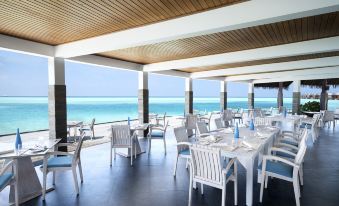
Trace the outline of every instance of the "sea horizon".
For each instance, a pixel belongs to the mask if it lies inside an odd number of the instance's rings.
[[[76,96],[67,96],[67,120],[74,120],[83,121],[88,124],[92,118],[96,118],[96,123],[100,123],[124,120],[128,118],[136,119],[138,115],[137,96],[88,96],[84,97]],[[48,129],[48,96],[0,96],[0,135],[11,134],[15,133],[16,129],[20,127],[20,131],[24,132]],[[149,109],[150,113],[164,114],[166,111],[168,116],[179,116],[184,115],[184,96],[171,97],[158,96],[150,96],[149,105]],[[220,111],[220,106],[219,97],[204,97],[194,97],[193,109],[205,112]],[[255,97],[255,107],[260,108],[265,108],[276,107],[276,97]],[[228,107],[233,109],[242,108],[247,109],[247,97],[228,97]],[[284,97],[284,106],[291,109],[292,103],[292,97]],[[329,108],[332,110],[339,106],[339,101],[333,100],[329,100]],[[309,101],[320,101],[318,100],[301,99],[301,103]]]

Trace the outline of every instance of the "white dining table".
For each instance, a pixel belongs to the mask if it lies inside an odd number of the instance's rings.
[[[230,158],[236,158],[243,165],[246,170],[246,205],[251,206],[253,203],[253,169],[257,170],[257,163],[255,166],[255,160],[258,156],[258,162],[261,162],[262,158],[262,155],[267,153],[268,149],[272,146],[275,138],[280,131],[280,129],[276,127],[263,127],[259,126],[261,127],[256,127],[256,130],[252,131],[245,127],[240,127],[239,130],[240,137],[235,140],[232,130],[227,129],[211,132],[209,136],[202,138],[195,143],[200,144],[208,144],[209,146],[221,148],[221,155]],[[210,143],[206,142],[205,138],[211,139]],[[253,147],[252,148],[248,148],[247,144]],[[261,181],[258,175],[258,181]]]
[[[77,128],[81,126],[83,123],[82,121],[67,121],[67,126],[69,129],[73,128],[73,133],[74,137],[77,136]]]
[[[36,138],[28,141],[24,141],[21,150],[14,151],[14,144],[8,143],[4,143],[0,142],[0,159],[10,160],[14,160],[15,170],[15,176],[18,186],[19,203],[22,203],[32,199],[42,194],[42,188],[38,177],[31,158],[38,156],[44,156],[49,150],[54,149],[55,145],[58,144],[61,139]],[[15,187],[11,186],[10,191],[10,196],[9,201],[11,206],[14,202],[14,188]]]

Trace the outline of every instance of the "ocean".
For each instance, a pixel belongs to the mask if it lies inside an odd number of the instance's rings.
[[[21,132],[48,129],[48,112],[47,97],[0,97],[0,135],[8,134],[16,132],[16,128],[20,128]],[[133,119],[137,117],[137,97],[67,97],[67,108],[68,120],[77,120],[86,122],[90,122],[92,118],[96,118],[96,123],[101,123],[121,120],[125,120],[129,117]],[[166,111],[168,115],[184,115],[184,97],[150,97],[149,106],[150,113],[155,113],[162,114]],[[194,110],[211,112],[212,111],[219,111],[219,98],[207,97],[194,97]],[[255,108],[265,108],[276,107],[276,98],[255,98]],[[247,98],[228,98],[228,108],[247,108]],[[332,110],[339,106],[339,101],[329,100],[329,109]],[[292,98],[284,98],[284,106],[291,108],[292,102]],[[303,103],[311,100],[302,100]]]

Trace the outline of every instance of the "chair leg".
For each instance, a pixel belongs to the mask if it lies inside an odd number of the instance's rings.
[[[225,206],[226,198],[226,184],[225,184],[222,190],[222,201],[221,205],[224,206]]]
[[[134,149],[134,157],[136,160],[137,153],[136,146],[136,142],[135,140]]]
[[[112,149],[112,144],[110,144],[110,166],[112,166],[112,153],[113,147]]]
[[[234,204],[237,205],[238,205],[238,185],[237,174],[235,174],[234,187]]]
[[[204,195],[204,186],[201,182],[201,195]]]
[[[192,185],[193,181],[191,176],[190,178],[189,189],[189,197],[188,206],[191,206],[192,204],[192,192],[193,188]]]
[[[82,184],[83,182],[83,174],[82,169],[81,160],[79,160],[78,167],[81,181]]]
[[[148,140],[148,155],[150,155],[151,147],[151,137],[149,137]]]
[[[173,174],[174,178],[176,175],[177,166],[179,155],[177,155],[175,162]]]
[[[303,187],[303,170],[302,165],[299,170],[299,175],[300,183]]]
[[[299,183],[297,178],[294,178],[293,180],[294,194],[295,192],[296,205],[299,206],[300,206],[300,198],[299,191],[300,193],[299,188]]]
[[[164,136],[163,140],[164,146],[165,156],[167,154],[166,147],[166,141]]]
[[[45,169],[44,167],[43,172],[43,183],[42,198],[43,202],[45,200],[46,190],[46,186],[47,182],[46,184],[47,178],[47,168]]]
[[[266,176],[265,179],[265,189],[267,189],[268,181],[268,176]]]
[[[262,172],[261,182],[260,191],[260,200],[259,200],[261,204],[263,196],[263,191],[266,177],[265,176],[264,172]]]
[[[186,163],[186,169],[188,169],[189,162],[188,164],[188,160],[189,161],[187,158]]]
[[[76,171],[76,167],[75,165],[72,169],[73,177],[75,186],[76,194],[79,195],[79,189],[77,176]]]
[[[18,206],[19,206],[19,198],[18,185],[17,176],[18,178],[18,174],[17,161],[15,164],[15,177],[14,188],[15,192],[14,190],[15,194],[15,205]]]
[[[130,157],[131,161],[131,167],[133,164],[133,144],[132,142],[131,149],[131,153]]]
[[[53,174],[53,185],[55,185],[55,173],[57,172],[53,171],[52,176]]]

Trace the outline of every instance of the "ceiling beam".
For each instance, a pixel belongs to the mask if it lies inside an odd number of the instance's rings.
[[[300,42],[281,45],[261,48],[220,54],[199,57],[177,60],[163,62],[150,64],[144,66],[144,71],[156,71],[178,69],[182,69],[194,67],[212,66],[213,65],[236,63],[241,62],[275,58],[290,56],[295,56],[316,53],[320,53],[334,51],[339,51],[339,36],[337,37],[326,38],[320,39]],[[196,76],[202,76],[206,73],[208,74],[209,72],[197,72]]]
[[[323,74],[338,73],[339,73],[338,66],[334,66],[330,67],[316,68],[298,69],[300,70],[287,71],[273,72],[254,74],[246,75],[242,75],[226,77],[224,81],[237,81],[252,80],[254,81],[260,79],[265,79],[278,78],[276,79],[283,78],[288,78],[290,79],[299,76],[313,75],[321,77]],[[293,80],[288,80],[291,81]]]
[[[97,66],[110,68],[127,70],[138,71],[142,71],[142,65],[136,63],[124,61],[116,59],[104,57],[96,55],[84,55],[86,56],[75,57],[67,59],[67,61],[75,62],[79,63],[92,65]]]
[[[339,78],[339,67],[335,67],[335,70],[338,70],[331,73],[314,74],[312,73],[300,75],[290,76],[275,78],[269,78],[254,80],[253,83],[255,84],[264,83],[281,82],[299,80],[307,80],[320,79],[324,79]]]
[[[148,25],[85,39],[63,44],[56,46],[55,56],[66,58],[104,52],[162,42],[214,33],[227,31],[271,23],[315,15],[332,12],[339,10],[339,2],[331,0],[274,0],[252,0],[240,3],[190,15]]]
[[[338,55],[333,57],[328,57],[312,59],[295,61],[284,62],[258,65],[238,67],[223,69],[215,70],[200,72],[192,73],[190,78],[202,78],[218,76],[229,76],[249,74],[250,75],[257,73],[270,72],[274,72],[292,70],[307,68],[315,67],[319,67],[334,66],[339,65],[339,59]]]
[[[27,54],[36,56],[53,57],[54,55],[54,47],[49,45],[44,44],[31,41],[13,37],[0,34],[0,49],[4,50],[9,51]]]

